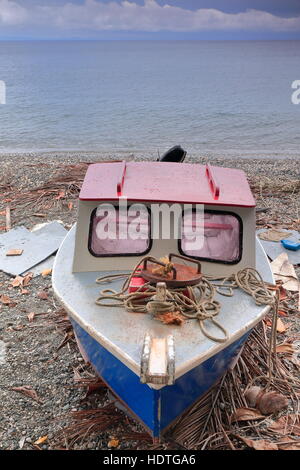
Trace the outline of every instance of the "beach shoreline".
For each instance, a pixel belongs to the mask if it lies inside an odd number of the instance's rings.
[[[299,197],[300,175],[299,159],[256,158],[241,158],[209,157],[201,155],[196,156],[187,154],[186,163],[198,163],[204,165],[208,163],[217,166],[240,169],[244,171],[249,181],[256,198],[258,207],[268,206],[269,214],[282,218],[282,224],[288,224],[291,219],[300,219],[300,201]],[[0,154],[0,196],[1,189],[9,188],[13,191],[25,194],[32,190],[42,187],[58,175],[67,175],[74,166],[82,164],[81,173],[83,179],[87,164],[106,161],[156,161],[158,157],[154,153],[150,154],[116,153],[112,151],[105,154],[98,152],[56,152],[42,153],[34,152],[18,154]],[[57,217],[70,225],[75,222],[75,211],[63,211],[58,206],[56,212],[49,214],[49,218]],[[16,224],[22,223],[29,228],[39,219],[31,216],[29,208],[14,220]],[[6,205],[0,197],[0,211],[5,210]],[[73,208],[77,207],[77,198],[71,200]]]
[[[0,161],[21,159],[25,161],[32,160],[46,160],[50,161],[54,160],[77,161],[89,161],[89,159],[96,161],[122,159],[128,160],[155,161],[168,150],[169,147],[157,149],[155,148],[151,150],[143,149],[128,150],[124,149],[96,150],[69,149],[63,150],[13,150],[0,150]],[[300,152],[287,154],[272,152],[271,154],[257,151],[249,153],[239,153],[238,151],[226,152],[208,152],[202,153],[198,151],[190,151],[185,145],[180,144],[187,152],[186,163],[198,162],[202,163],[205,161],[246,161],[250,160],[259,161],[289,161],[300,162]]]

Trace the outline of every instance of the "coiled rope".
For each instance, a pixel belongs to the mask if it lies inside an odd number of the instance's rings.
[[[154,316],[176,311],[188,319],[197,319],[202,333],[210,340],[221,343],[226,342],[229,336],[227,331],[216,319],[221,309],[221,303],[214,299],[216,292],[225,296],[233,296],[235,288],[239,288],[253,297],[257,305],[269,305],[273,307],[274,315],[277,319],[278,300],[268,284],[264,282],[257,270],[247,267],[228,277],[216,278],[202,277],[197,285],[180,288],[167,288],[166,293],[166,299],[162,301],[156,298],[156,287],[147,282],[131,294],[128,290],[132,277],[138,276],[138,272],[145,258],[143,258],[129,275],[125,274],[108,275],[97,279],[96,283],[101,284],[126,277],[120,292],[110,289],[102,290],[96,301],[96,305],[107,307],[123,307],[130,312],[150,313]],[[217,337],[210,334],[205,327],[204,321],[209,321],[222,332],[223,337]],[[271,350],[275,350],[276,342],[276,318],[272,323],[272,329]]]

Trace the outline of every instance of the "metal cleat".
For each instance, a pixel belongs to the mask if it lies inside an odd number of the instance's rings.
[[[159,385],[173,385],[175,381],[175,357],[174,338],[172,334],[164,338],[152,338],[148,332],[145,336],[144,341],[141,360],[141,372],[140,381],[143,383]]]

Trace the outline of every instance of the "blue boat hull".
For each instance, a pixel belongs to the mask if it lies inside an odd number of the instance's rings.
[[[235,342],[177,379],[173,386],[166,386],[158,390],[152,389],[148,385],[140,383],[140,378],[124,364],[102,346],[72,319],[71,320],[77,337],[88,359],[99,375],[106,383],[120,400],[145,427],[154,438],[160,437],[173,421],[181,415],[222,377],[228,368],[232,360],[236,356],[249,335],[250,331]]]

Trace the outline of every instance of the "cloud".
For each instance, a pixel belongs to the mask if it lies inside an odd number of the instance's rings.
[[[16,25],[20,24],[35,27],[45,27],[55,32],[63,30],[118,31],[132,31],[155,32],[163,31],[184,32],[219,31],[244,31],[285,32],[300,31],[300,17],[290,18],[279,17],[267,12],[252,9],[238,13],[227,13],[214,9],[200,9],[193,11],[170,5],[160,5],[154,0],[146,0],[143,6],[127,0],[120,2],[112,1],[108,3],[104,3],[99,0],[86,0],[81,4],[73,3],[69,1],[61,5],[55,4],[45,6],[44,4],[35,4],[25,7],[12,0],[0,0],[0,25]]]
[[[28,18],[27,10],[16,2],[8,0],[0,0],[0,25],[9,25],[7,26],[22,24],[26,22]]]

